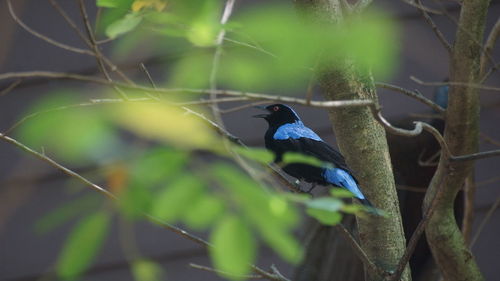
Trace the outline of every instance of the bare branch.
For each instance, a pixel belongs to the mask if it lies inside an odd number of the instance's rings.
[[[420,10],[427,11],[425,12],[434,14],[438,15],[441,15],[442,13],[441,11],[429,8],[420,4],[418,4],[414,2],[411,0],[400,0],[403,2],[409,5],[417,8]]]
[[[81,16],[82,16],[89,41],[98,65],[101,71],[105,77],[109,82],[113,81],[107,71],[102,54],[101,53],[96,42],[92,28],[89,21],[84,2],[83,0],[78,0]],[[126,100],[128,99],[127,95],[117,86],[113,86],[113,87],[120,97]]]
[[[440,113],[444,113],[445,109],[440,106],[432,101],[423,96],[422,94],[415,90],[416,91],[411,91],[397,86],[386,83],[381,82],[377,82],[374,84],[378,87],[379,87],[391,90],[402,93],[419,101],[427,105],[436,111]]]
[[[500,150],[491,150],[493,151],[480,152],[472,154],[458,156],[454,156],[450,157],[450,161],[469,161],[482,159],[491,157],[500,156]]]
[[[0,74],[0,80],[3,80],[15,78],[25,78],[42,77],[64,79],[70,79],[77,80],[105,85],[115,85],[122,88],[169,94],[182,92],[186,93],[201,94],[210,94],[212,91],[208,89],[198,89],[176,88],[166,89],[168,88],[153,88],[135,85],[131,85],[118,82],[112,82],[96,77],[67,73],[44,71],[31,71],[29,72],[13,72]],[[286,96],[268,95],[264,94],[229,90],[213,90],[219,95],[247,97],[248,99],[259,100],[265,100],[277,102],[282,102],[298,104],[314,107],[323,108],[348,107],[360,107],[373,104],[373,101],[369,100],[352,100],[330,101],[310,101],[309,103],[304,99]]]
[[[439,29],[427,12],[423,7],[421,1],[422,0],[415,0],[416,4],[417,4],[419,9],[418,9],[421,13],[426,22],[429,24],[436,35],[449,54],[451,54],[452,50],[452,48],[450,44]]]
[[[485,73],[487,64],[488,56],[491,56],[491,53],[497,40],[500,35],[500,17],[496,22],[489,35],[484,46],[484,51],[481,57],[480,63],[480,72],[483,77],[481,80],[481,82],[485,81],[488,77],[490,73],[491,72]]]
[[[68,15],[60,6],[56,1],[57,0],[48,0],[50,3],[54,8],[64,19],[68,24],[77,34],[83,41],[88,47],[92,49],[92,43],[85,36],[83,32],[79,29],[75,23]],[[132,81],[115,65],[107,58],[101,53],[102,57],[104,61],[109,67],[111,71],[115,72],[125,81],[130,84],[132,84]]]
[[[93,56],[93,53],[91,51],[75,47],[70,46],[63,43],[61,43],[42,34],[32,29],[28,26],[22,21],[18,18],[13,9],[11,2],[11,0],[6,0],[9,11],[10,14],[14,21],[25,30],[36,37],[50,44],[60,48],[63,49],[73,52],[81,54],[84,54]]]
[[[9,93],[10,92],[22,82],[22,79],[18,79],[13,82],[7,87],[1,91],[0,92],[0,97],[5,95]]]
[[[79,181],[85,185],[113,200],[120,200],[117,196],[100,186],[92,182],[70,169],[65,167],[47,156],[43,153],[40,153],[32,149],[12,138],[0,133],[0,139],[15,146],[20,149],[30,154],[54,167],[69,176]],[[164,228],[177,234],[186,239],[196,243],[208,249],[213,246],[209,242],[186,231],[173,225],[164,222],[153,216],[143,212],[142,214],[150,221]],[[252,264],[253,269],[270,280],[283,281],[289,281],[288,279],[284,279],[272,273],[267,272]]]
[[[190,263],[189,266],[193,268],[201,270],[215,273],[228,276],[232,276],[238,279],[263,279],[265,278],[261,275],[237,275],[219,270],[209,267],[196,264],[192,263]]]
[[[445,82],[425,82],[419,79],[414,76],[410,76],[410,79],[419,84],[427,86],[437,86],[450,85],[464,87],[468,87],[478,89],[493,91],[500,91],[500,87],[485,86],[485,85],[480,84],[476,83],[456,82],[451,81]]]

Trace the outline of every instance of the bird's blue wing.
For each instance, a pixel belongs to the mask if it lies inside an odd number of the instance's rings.
[[[356,198],[361,199],[366,199],[359,188],[355,179],[346,171],[342,169],[336,168],[326,168],[323,175],[327,182],[336,186],[343,187],[345,188],[354,194]]]
[[[294,123],[288,123],[281,126],[277,129],[273,136],[273,140],[278,140],[295,139],[306,138],[318,141],[322,141],[322,139],[313,131],[307,127],[302,124],[304,123],[298,121]]]

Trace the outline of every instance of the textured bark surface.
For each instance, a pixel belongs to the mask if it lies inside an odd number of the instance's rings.
[[[376,122],[369,108],[338,108],[329,112],[329,116],[333,124],[340,150],[346,158],[348,164],[355,172],[364,193],[375,206],[388,212],[388,218],[371,216],[363,219],[358,219],[358,230],[361,243],[369,258],[377,265],[387,270],[393,270],[404,253],[406,245],[388,147],[384,128]],[[356,99],[370,99],[378,101],[371,74],[367,72],[363,73],[357,72],[353,61],[347,59],[335,66],[327,66],[319,71],[318,75],[325,98],[329,100]],[[332,22],[342,21],[341,2],[337,0],[295,0],[301,9],[306,9],[310,19],[317,20],[328,20]],[[365,280],[382,280],[382,277],[368,273]],[[403,274],[401,280],[411,280],[409,266]],[[329,13],[325,16],[325,11]]]
[[[482,275],[471,253],[455,220],[453,212],[453,202],[459,190],[463,187],[466,177],[471,174],[474,162],[448,162],[443,158],[438,168],[438,172],[435,178],[444,177],[442,185],[433,184],[426,196],[426,205],[428,206],[434,196],[439,196],[435,211],[426,228],[427,238],[436,261],[446,280],[483,280]],[[450,69],[450,82],[477,83],[480,79],[480,58],[482,50],[480,44],[483,39],[485,21],[489,0],[464,0],[462,5],[457,32],[452,54]],[[479,119],[479,92],[477,88],[451,85],[450,90],[449,101],[446,118],[445,139],[452,154],[457,156],[477,152],[478,147]]]
[[[384,210],[390,215],[386,218],[370,216],[364,219],[358,219],[359,235],[363,248],[374,263],[385,269],[394,269],[403,254],[406,246],[396,190],[394,180],[386,137],[384,128],[376,121],[368,108],[344,109],[330,110],[330,117],[334,127],[340,149],[345,156],[348,164],[354,170],[364,192],[376,207]],[[330,70],[322,74],[321,85],[327,99],[335,100],[348,99],[368,99],[377,100],[371,75],[367,74],[363,75],[356,72],[352,64],[348,63],[338,70]],[[409,269],[406,269],[401,280],[411,280]],[[380,280],[378,276],[370,275],[367,280]]]

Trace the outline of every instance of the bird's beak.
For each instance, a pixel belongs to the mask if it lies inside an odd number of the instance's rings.
[[[258,118],[264,118],[264,119],[268,117],[270,115],[268,114],[257,114],[259,115],[254,115],[251,117]],[[254,108],[257,108],[263,110],[267,112],[267,110],[265,106],[254,106]]]

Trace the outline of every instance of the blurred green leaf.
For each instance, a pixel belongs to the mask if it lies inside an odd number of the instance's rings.
[[[300,153],[290,152],[286,152],[283,156],[283,162],[284,164],[293,163],[299,163],[308,164],[314,166],[323,167],[328,164],[321,161],[314,157],[306,155]]]
[[[161,266],[153,261],[145,259],[140,259],[133,262],[131,266],[131,270],[135,280],[140,281],[157,281],[164,280],[164,272]]]
[[[219,137],[215,135],[212,129],[201,119],[192,114],[188,114],[180,108],[159,103],[125,103],[114,106],[110,111],[110,118],[119,125],[143,137],[167,143],[178,148],[189,149],[207,149],[213,151],[219,151],[223,148]]]
[[[339,212],[332,212],[321,209],[308,208],[307,210],[307,214],[308,214],[316,219],[322,223],[328,225],[335,225],[341,222],[342,216]]]
[[[191,227],[195,229],[203,229],[211,225],[216,221],[223,215],[225,208],[225,204],[222,200],[217,197],[207,194],[201,194],[197,199],[193,201],[189,208],[184,211],[183,219],[186,224]]]
[[[141,216],[144,210],[148,210],[150,208],[152,201],[154,197],[151,189],[146,186],[134,184],[129,184],[123,192],[118,195],[120,199],[117,203],[122,215],[129,219],[135,219]]]
[[[110,38],[115,38],[118,36],[128,32],[132,30],[137,27],[142,20],[142,15],[138,13],[128,13],[122,18],[114,22],[107,26],[105,33]]]
[[[330,193],[333,197],[340,198],[353,198],[354,196],[354,194],[348,190],[347,190],[343,188],[332,188],[330,189]]]
[[[274,154],[270,151],[266,149],[260,148],[248,148],[240,146],[233,146],[233,150],[237,152],[240,155],[244,157],[255,161],[266,165],[273,162],[274,156]]]
[[[58,107],[71,105],[80,103],[75,97],[75,92],[61,91],[40,99],[28,112],[41,112],[39,115],[29,120],[19,127],[17,133],[18,137],[29,146],[38,148],[43,147],[47,152],[54,153],[60,158],[67,161],[80,163],[95,160],[108,160],[119,153],[120,143],[115,130],[105,119],[102,113],[98,108],[80,107],[72,107],[64,109]]]
[[[149,188],[160,183],[164,183],[167,179],[178,175],[187,163],[189,156],[187,152],[170,148],[160,147],[162,148],[155,148],[149,149],[134,162],[131,167],[132,179],[133,184],[137,184],[142,186],[145,188]]]
[[[284,198],[269,191],[264,189],[246,175],[233,167],[225,164],[218,164],[213,167],[211,173],[214,177],[228,192],[228,194],[240,209],[242,213],[257,230],[268,244],[274,249],[286,260],[290,262],[295,263],[301,259],[302,251],[300,245],[291,233],[293,228],[298,222],[299,217],[296,209]]]
[[[344,204],[341,200],[335,198],[327,197],[322,197],[320,198],[311,200],[306,203],[306,206],[309,208],[319,209],[324,210],[330,212],[335,212],[341,209]]]
[[[135,1],[133,0],[97,0],[99,1],[103,1],[108,8],[103,9],[101,15],[96,22],[96,31],[100,34],[104,33],[107,27],[114,22],[120,19],[130,12],[132,3]]]
[[[52,230],[57,227],[81,214],[90,209],[96,209],[102,198],[94,194],[89,194],[73,200],[72,200],[60,206],[49,212],[44,214],[35,224],[35,231],[40,234],[44,234]]]
[[[66,241],[63,249],[59,257],[57,265],[57,273],[61,279],[73,280],[84,272],[96,257],[109,229],[110,214],[103,212],[98,212],[83,219],[77,224],[69,235]]]
[[[212,232],[210,240],[213,245],[210,249],[210,253],[213,261],[216,268],[226,273],[224,276],[233,280],[240,280],[244,279],[244,275],[250,272],[250,266],[254,261],[256,257],[256,242],[249,227],[245,223],[235,216],[227,216],[218,224],[213,232]]]
[[[341,210],[346,213],[353,214],[358,214],[366,209],[361,205],[357,204],[344,204],[346,205],[342,206]]]
[[[96,3],[97,6],[100,7],[112,8],[119,7],[122,2],[123,4],[123,1],[121,0],[97,0]]]
[[[307,23],[298,17],[293,5],[256,5],[232,19],[240,24],[232,28],[228,34],[228,38],[244,43],[240,47],[234,46],[227,48],[221,63],[220,80],[232,87],[247,87],[252,84],[255,89],[267,88],[272,89],[305,88],[314,68],[335,65],[339,65],[339,60],[348,59],[355,61],[358,66],[371,69],[378,75],[387,75],[394,67],[398,46],[396,38],[397,32],[393,24],[385,17],[381,13],[367,12],[362,15],[351,18],[346,18],[343,24],[338,25],[319,23],[319,21]],[[254,47],[242,47],[246,44]]]
[[[174,222],[183,215],[183,212],[191,207],[194,199],[204,191],[205,185],[200,179],[191,175],[184,174],[166,187],[161,193],[156,196],[152,206],[151,214],[167,222]]]
[[[177,62],[171,75],[168,80],[168,85],[171,87],[204,88],[208,87],[210,75],[212,70],[213,54],[202,49],[201,51],[193,52],[185,56]]]
[[[321,223],[329,225],[334,225],[340,222],[342,218],[342,216],[339,212],[344,205],[342,201],[338,199],[329,197],[321,197],[323,198],[314,199],[306,203],[307,209],[307,213],[321,222]]]

